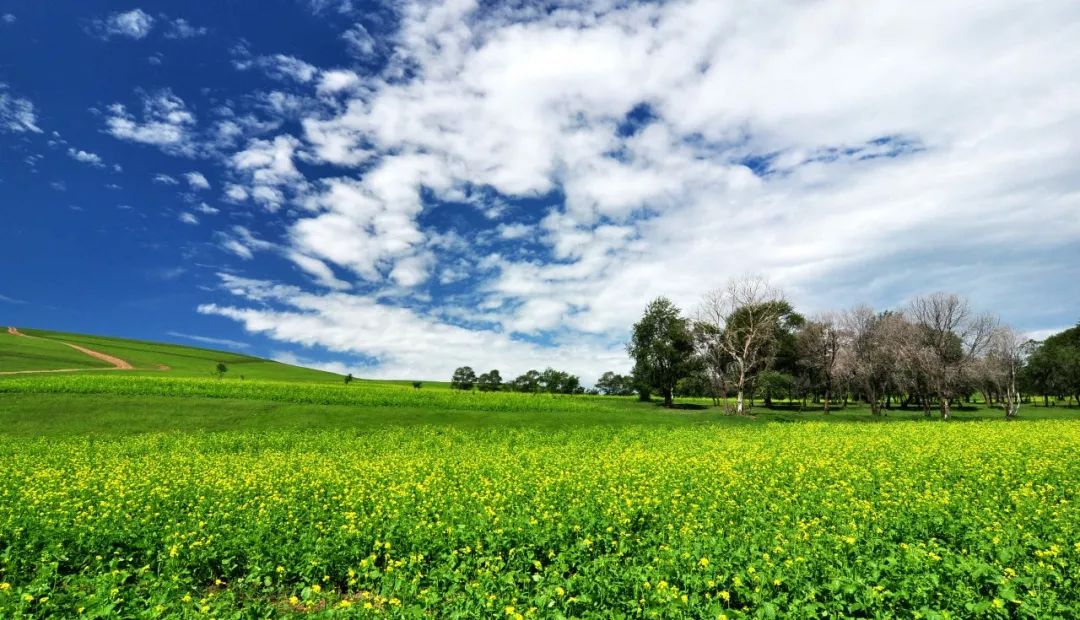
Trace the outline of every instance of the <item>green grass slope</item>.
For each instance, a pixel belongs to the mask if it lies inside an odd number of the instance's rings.
[[[41,370],[60,368],[108,368],[107,364],[78,352],[61,343],[67,342],[126,360],[136,368],[132,371],[124,371],[124,375],[147,375],[177,377],[210,377],[218,362],[224,362],[228,368],[227,377],[313,383],[338,383],[342,378],[334,373],[294,366],[248,355],[202,348],[130,339],[19,328],[22,333],[38,338],[26,338],[8,335],[5,329],[0,342],[0,371]]]
[[[106,368],[109,364],[86,355],[54,340],[31,338],[9,334],[6,329],[0,330],[0,372],[57,369],[83,369]]]

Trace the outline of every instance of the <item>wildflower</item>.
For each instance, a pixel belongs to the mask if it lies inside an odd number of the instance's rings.
[[[315,593],[315,594],[319,594],[321,591],[321,585],[317,584],[315,584],[311,586],[311,591]]]
[[[298,605],[300,601],[299,602],[299,598],[295,595],[293,595],[289,597],[289,603],[294,606]]]
[[[709,561],[707,558],[703,557],[698,562],[699,566],[703,568],[707,568],[709,565]]]
[[[719,593],[719,595],[723,601],[728,602],[729,602],[731,597],[730,593],[726,590],[724,590]]]
[[[565,595],[565,589],[560,586],[556,586],[555,591],[556,595],[561,597]]]
[[[11,584],[7,582],[2,582],[4,583],[0,583],[0,591],[5,591],[10,589],[11,588]]]

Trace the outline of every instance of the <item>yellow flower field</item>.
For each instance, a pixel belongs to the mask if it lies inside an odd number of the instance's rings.
[[[1076,617],[1080,612],[1080,424],[1061,420],[1015,423],[771,424],[731,428],[603,426],[564,432],[501,428],[467,431],[435,426],[347,433],[282,433],[153,434],[116,439],[0,439],[0,617],[370,617],[763,617]]]

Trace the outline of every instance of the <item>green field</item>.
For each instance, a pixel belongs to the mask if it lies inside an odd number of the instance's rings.
[[[211,377],[218,362],[224,362],[228,368],[227,377],[320,383],[338,382],[342,378],[332,373],[294,366],[247,355],[187,346],[109,337],[20,328],[21,332],[34,338],[12,336],[5,332],[0,335],[0,371],[74,367],[81,362],[84,367],[105,368],[109,365],[77,352],[61,343],[68,342],[126,360],[136,369],[125,374],[161,376],[162,372],[171,377]],[[31,352],[39,350],[43,352],[37,365],[30,366]],[[53,351],[64,357],[54,359],[46,356]]]
[[[109,364],[88,356],[54,340],[24,337],[11,335],[5,329],[0,329],[0,372],[36,370],[82,368],[80,369],[107,368]]]
[[[998,409],[965,407],[948,424],[914,411],[892,411],[882,419],[855,405],[832,413],[756,410],[753,417],[727,416],[710,407],[667,410],[629,398],[454,392],[439,384],[358,381],[346,387],[337,376],[250,358],[243,381],[231,369],[223,380],[207,376],[219,351],[67,335],[61,338],[147,366],[167,363],[173,369],[0,376],[0,618],[265,617],[663,618],[888,617],[1070,618],[1080,613],[1080,410],[1022,407],[1019,420],[1006,422]]]

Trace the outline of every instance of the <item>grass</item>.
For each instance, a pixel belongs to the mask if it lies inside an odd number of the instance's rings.
[[[802,412],[756,408],[753,417],[728,416],[716,409],[666,410],[652,403],[640,403],[631,398],[534,396],[521,394],[462,394],[442,389],[419,395],[411,387],[376,384],[354,384],[348,387],[233,381],[137,378],[128,381],[118,375],[94,376],[94,381],[82,381],[66,375],[0,379],[0,436],[80,436],[116,437],[142,433],[177,433],[243,431],[285,431],[308,432],[331,431],[371,432],[387,428],[432,426],[458,430],[525,428],[554,431],[605,426],[676,428],[691,426],[723,432],[723,428],[774,423],[794,424],[806,422],[884,424],[898,422],[937,424],[937,417],[924,418],[920,410],[890,411],[886,417],[873,417],[865,406],[852,406],[823,415],[820,410]],[[1080,420],[1080,408],[1023,407],[1017,424],[1036,419]],[[955,411],[954,422],[997,421],[1003,417],[997,409],[973,407]],[[173,389],[192,383],[221,391],[214,397],[197,394],[177,395]],[[72,386],[86,385],[98,392],[71,391]],[[232,386],[255,389],[230,392]],[[124,387],[125,392],[107,390]]]
[[[316,383],[338,383],[343,378],[333,373],[289,365],[248,355],[187,346],[110,337],[67,333],[25,328],[19,328],[23,333],[43,340],[25,338],[20,340],[38,343],[50,349],[65,349],[88,360],[92,359],[64,346],[60,342],[68,342],[121,358],[131,363],[136,369],[125,374],[159,375],[164,372],[173,377],[210,377],[218,362],[224,362],[229,368],[227,375],[255,379]],[[11,343],[4,341],[4,358],[9,370],[34,370],[47,368],[42,365],[30,367],[31,359],[21,350],[8,348]],[[163,365],[168,367],[167,371],[160,370]],[[99,363],[93,366],[108,366]],[[74,366],[53,366],[57,368]],[[19,339],[5,335],[13,340]]]
[[[0,372],[73,368],[89,369],[98,368],[107,368],[109,364],[88,356],[54,340],[31,338],[11,335],[4,328],[0,333]]]

